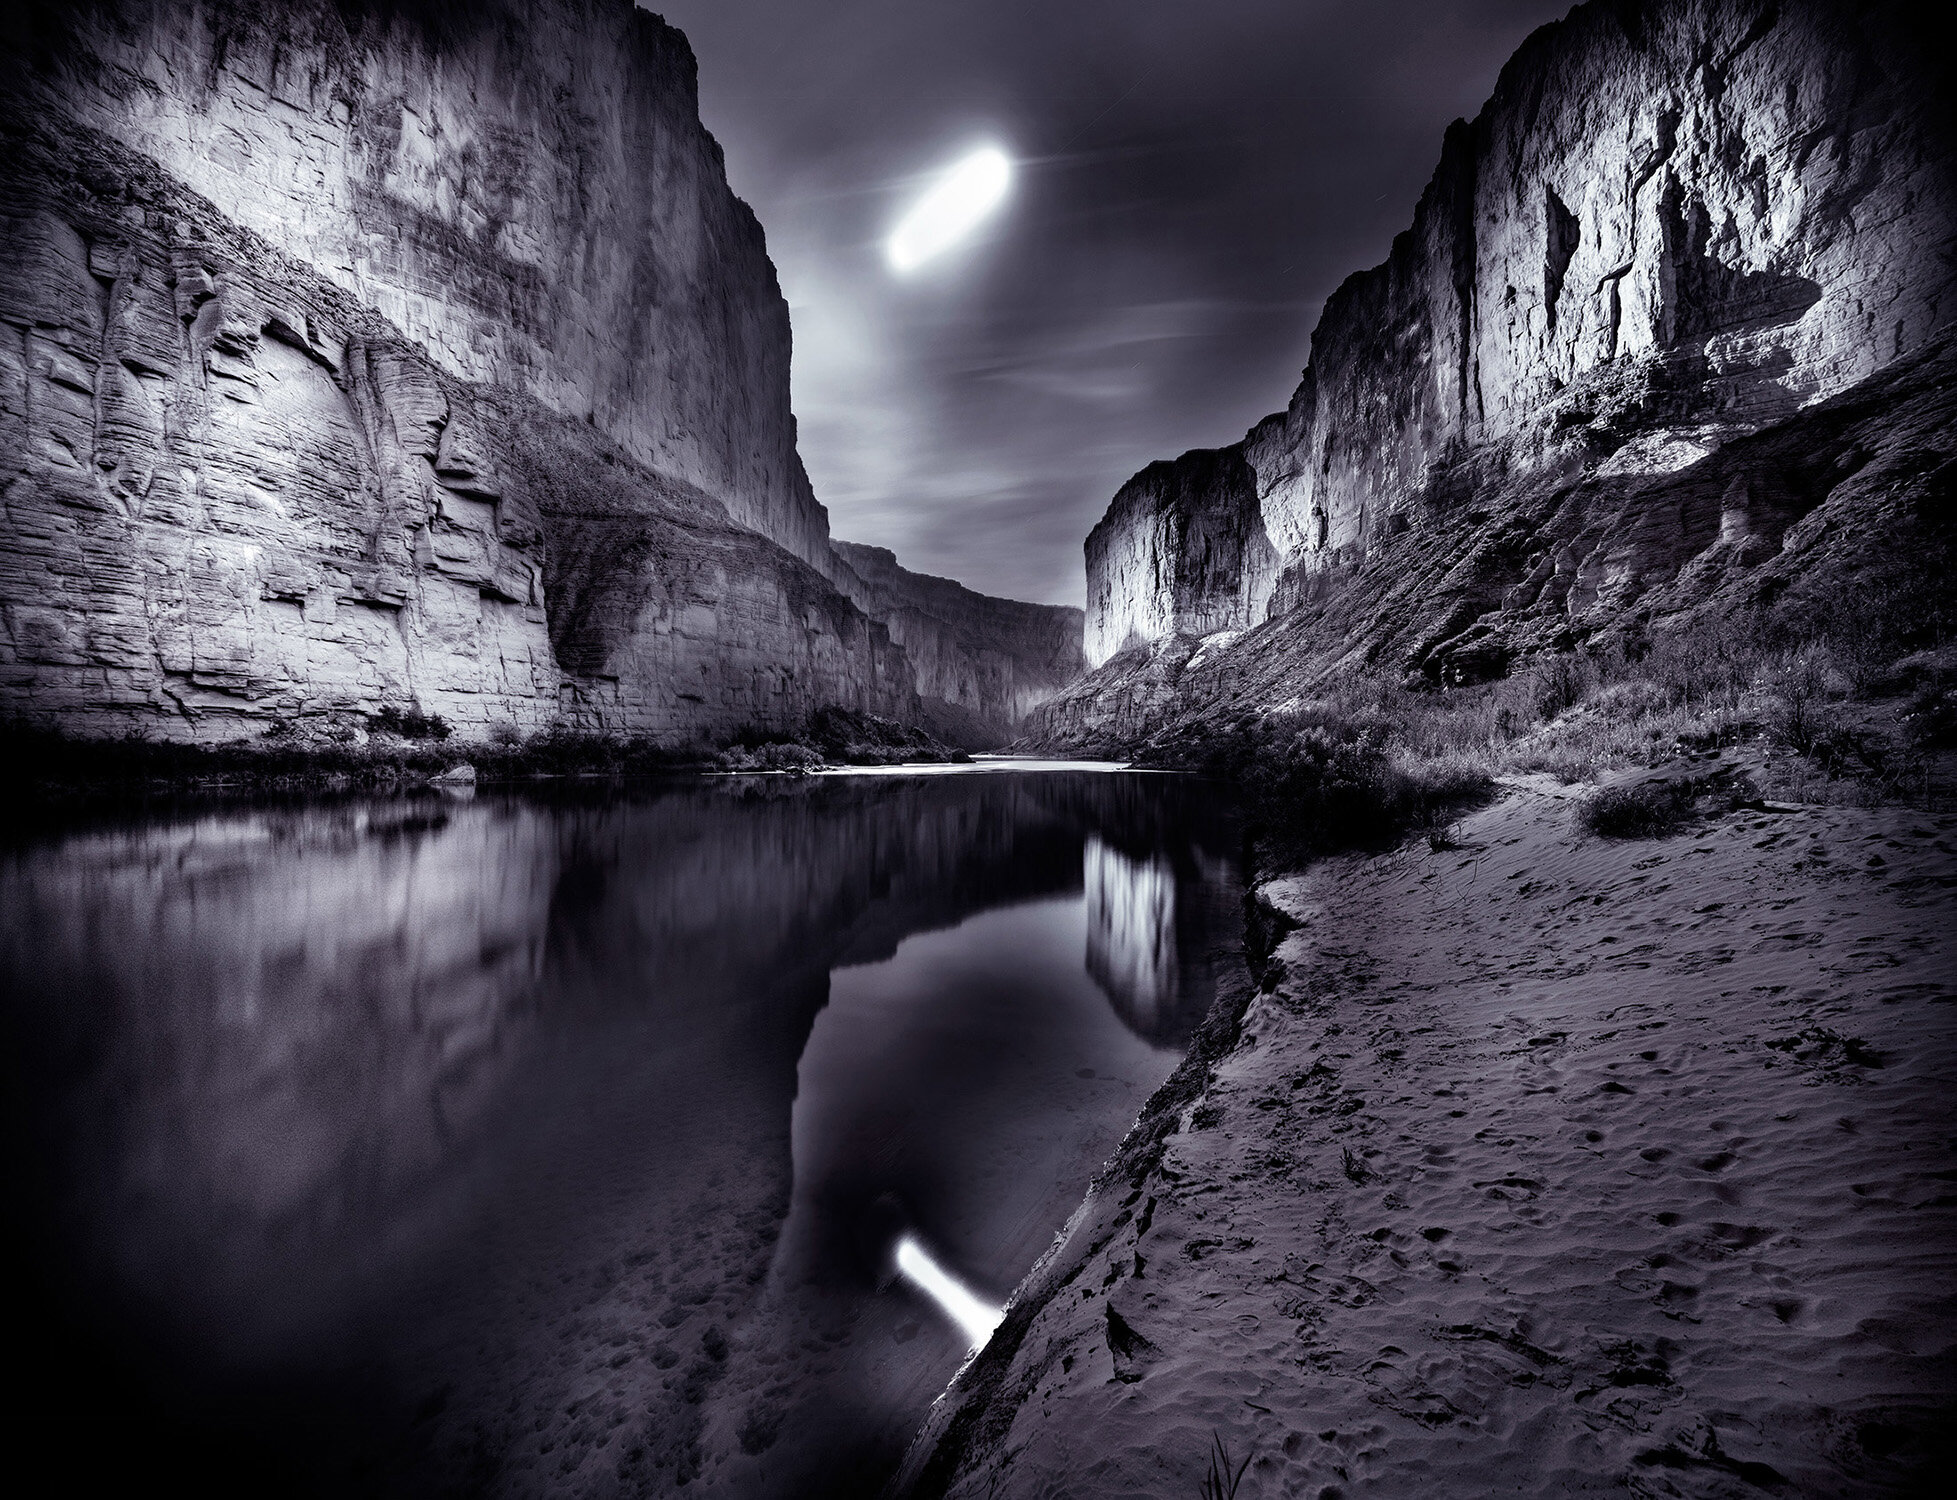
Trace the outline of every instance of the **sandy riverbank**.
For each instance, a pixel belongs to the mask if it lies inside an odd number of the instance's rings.
[[[1326,861],[1260,891],[1291,929],[1202,1093],[1176,1102],[1160,1147],[1133,1145],[1021,1293],[1000,1334],[937,1408],[905,1472],[913,1494],[1101,1500],[1199,1494],[1215,1437],[1246,1470],[1242,1500],[1273,1496],[1909,1494],[1945,1466],[1957,1376],[1957,1157],[1949,1090],[1957,1048],[1957,982],[1949,947],[1957,901],[1957,818],[1895,808],[1736,812],[1659,840],[1605,841],[1577,830],[1572,789],[1524,778],[1452,831],[1456,846]]]

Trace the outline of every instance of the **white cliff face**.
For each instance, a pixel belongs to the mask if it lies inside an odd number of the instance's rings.
[[[826,568],[827,519],[802,472],[789,405],[789,318],[754,215],[727,187],[720,149],[698,120],[694,59],[683,35],[626,0],[540,0],[420,12],[408,5],[296,0],[269,7],[218,0],[105,0],[73,7],[36,4],[37,96],[145,154],[222,211],[390,320],[449,374],[529,391],[554,411],[590,421],[638,460],[716,496],[735,519]]]
[[[1276,579],[1277,555],[1270,545],[1259,512],[1255,475],[1238,448],[1192,451],[1171,462],[1152,464],[1124,485],[1085,544],[1089,603],[1085,654],[1087,667],[1096,668],[1123,650],[1173,634],[1205,635],[1261,616]]]
[[[1311,374],[1277,429],[1251,439],[1267,529],[1288,563],[1310,571],[1364,551],[1446,459],[1466,447],[1499,442],[1525,465],[1579,444],[1604,458],[1638,430],[1671,429],[1714,443],[1840,391],[1921,345],[1952,315],[1957,275],[1942,253],[1957,226],[1947,135],[1896,7],[1678,2],[1649,8],[1593,3],[1532,37],[1506,67],[1495,94],[1475,121],[1450,132],[1438,171],[1388,263],[1343,285],[1314,333]]]
[[[140,733],[212,742],[308,721],[350,726],[383,707],[414,707],[447,718],[465,739],[559,723],[680,742],[750,725],[787,727],[830,702],[909,718],[917,699],[904,655],[811,566],[731,519],[714,498],[639,465],[585,422],[553,416],[522,391],[471,385],[446,374],[384,318],[229,220],[138,155],[73,124],[41,125],[12,114],[0,136],[0,430],[7,525],[0,535],[0,682],[7,714],[87,733]]]
[[[57,148],[10,136],[0,254],[19,272],[0,282],[0,410],[8,523],[0,542],[0,599],[7,629],[0,665],[11,704],[80,728],[120,733],[154,722],[193,738],[228,738],[244,726],[335,704],[372,709],[413,700],[468,727],[498,720],[532,730],[557,713],[558,677],[545,625],[540,517],[524,495],[503,492],[466,402],[405,345],[322,286],[223,234],[200,234],[164,195],[143,206],[135,178],[114,216],[66,200],[49,177],[29,178]]]
[[[788,402],[789,320],[756,222],[726,186],[719,149],[698,122],[693,62],[683,36],[623,0],[428,8],[408,0],[300,0],[266,9],[228,0],[31,0],[0,21],[0,475],[9,520],[0,540],[0,712],[81,732],[223,740],[308,720],[348,727],[385,706],[441,714],[466,738],[559,725],[687,742],[745,727],[791,729],[828,704],[917,721],[925,696],[1002,727],[1078,670],[1078,613],[995,601],[888,567],[901,601],[839,561],[796,454]]]
[[[1928,72],[1926,41],[1905,6],[1676,0],[1644,5],[1597,0],[1535,34],[1512,59],[1480,116],[1449,131],[1436,174],[1385,264],[1350,278],[1331,299],[1313,336],[1310,365],[1287,410],[1259,423],[1230,453],[1252,470],[1260,525],[1238,525],[1242,486],[1221,462],[1212,481],[1142,505],[1124,488],[1089,543],[1089,666],[1123,648],[1177,633],[1250,627],[1318,595],[1322,580],[1363,563],[1432,508],[1463,501],[1490,478],[1567,469],[1630,476],[1678,470],[1730,440],[1799,411],[1922,349],[1957,311],[1957,202],[1947,98]],[[1229,606],[1186,585],[1189,569],[1216,571],[1217,517],[1242,548],[1220,571],[1260,579],[1271,548],[1280,573],[1275,588],[1244,587]],[[1640,564],[1578,552],[1549,566],[1599,576]]]

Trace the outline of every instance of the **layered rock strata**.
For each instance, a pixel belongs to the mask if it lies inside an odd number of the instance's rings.
[[[682,739],[754,723],[790,724],[826,702],[911,718],[918,703],[903,654],[814,568],[731,519],[716,499],[640,465],[585,424],[557,417],[519,391],[472,385],[442,371],[384,319],[216,212],[137,155],[78,127],[51,134],[13,123],[6,128],[0,228],[14,272],[0,287],[0,420],[5,423],[7,529],[0,536],[0,597],[8,632],[0,673],[10,711],[92,733],[156,732],[203,739],[402,704],[445,716],[468,734],[569,722],[577,727]]]
[[[1083,611],[1069,607],[1036,605],[981,595],[953,581],[903,570],[888,549],[837,541],[833,550],[844,567],[835,574],[839,586],[869,617],[886,627],[892,641],[908,655],[927,717],[943,736],[979,749],[999,743],[1030,710],[1078,678],[1084,669],[1082,654]]]
[[[884,567],[869,584],[836,555],[794,448],[787,313],[753,215],[727,190],[717,146],[698,123],[692,58],[681,35],[620,0],[549,0],[537,7],[456,11],[398,0],[253,9],[223,0],[87,0],[12,11],[0,53],[0,433],[1,689],[5,714],[84,732],[218,740],[321,719],[348,728],[389,705],[442,715],[466,737],[565,726],[685,742],[745,727],[789,728],[831,704],[916,722],[935,704],[975,742],[995,743],[1078,663],[1078,613],[998,602]]]
[[[389,319],[448,375],[527,391],[553,411],[589,421],[637,460],[721,498],[734,518],[819,567],[826,566],[827,519],[801,469],[788,397],[790,327],[759,223],[726,184],[721,150],[699,121],[695,61],[683,34],[625,0],[544,0],[451,7],[404,0],[290,0],[272,8],[229,0],[43,0],[23,6],[12,45],[35,99],[143,153],[226,215]]]
[[[1957,311],[1957,201],[1948,80],[1909,8],[1897,5],[1593,1],[1525,42],[1477,119],[1450,128],[1437,172],[1386,261],[1340,287],[1313,334],[1310,364],[1287,409],[1260,422],[1234,447],[1151,467],[1125,487],[1088,543],[1089,665],[1194,652],[1174,640],[1244,630],[1358,589],[1347,623],[1361,629],[1375,606],[1396,618],[1367,639],[1370,664],[1444,683],[1497,673],[1540,633],[1512,628],[1518,604],[1556,595],[1557,635],[1582,640],[1685,569],[1733,579],[1772,549],[1771,539],[1740,547],[1652,523],[1631,537],[1604,527],[1545,532],[1503,506],[1505,495],[1582,484],[1607,507],[1611,490],[1689,474],[1733,439],[1788,421],[1932,343]],[[1478,584],[1427,595],[1389,564],[1413,533],[1439,528]],[[1329,659],[1350,655],[1351,642],[1326,633],[1311,647]],[[1751,534],[1753,501],[1740,498],[1733,526]]]

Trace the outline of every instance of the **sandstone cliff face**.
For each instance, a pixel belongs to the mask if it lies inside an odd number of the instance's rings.
[[[1086,648],[1087,664],[1097,667],[1126,647],[1178,633],[1205,635],[1258,617],[1275,581],[1278,560],[1260,514],[1256,476],[1240,446],[1219,450],[1195,450],[1173,461],[1152,464],[1125,484],[1086,541],[1090,614]]]
[[[912,573],[900,567],[889,550],[839,541],[833,547],[844,568],[836,573],[839,586],[869,617],[888,628],[891,640],[907,654],[927,716],[940,733],[971,748],[989,748],[1004,741],[1028,712],[1082,675],[1083,611],[1069,607],[1038,605],[980,595],[950,580]]]
[[[0,483],[7,514],[0,540],[0,683],[10,712],[98,735],[137,731],[214,741],[297,721],[346,721],[391,704],[442,714],[467,736],[554,724],[687,740],[747,724],[790,725],[827,702],[912,718],[918,701],[903,655],[811,566],[730,519],[717,500],[642,466],[586,424],[555,416],[522,392],[468,384],[442,371],[383,318],[233,223],[140,157],[78,126],[47,130],[14,117],[0,137],[0,237],[10,274],[0,280]]]
[[[546,0],[535,6],[446,7],[409,0],[304,0],[268,9],[222,0],[82,0],[21,6],[0,26],[0,435],[1,690],[6,713],[97,735],[137,732],[215,741],[314,720],[348,726],[389,705],[440,714],[468,737],[559,725],[687,742],[748,726],[787,730],[827,704],[917,721],[929,701],[992,742],[1078,667],[1079,614],[999,602],[887,568],[872,586],[837,558],[793,446],[787,313],[753,216],[726,188],[718,147],[698,123],[692,58],[681,35],[622,0]]]
[[[1379,666],[1446,682],[1497,672],[1516,648],[1504,611],[1553,591],[1572,639],[1589,633],[1700,556],[1655,522],[1632,537],[1578,527],[1563,537],[1513,529],[1497,543],[1476,537],[1503,489],[1682,473],[1737,437],[1786,420],[1929,344],[1957,311],[1957,205],[1948,90],[1908,7],[1799,0],[1787,4],[1598,0],[1535,34],[1510,62],[1482,114],[1449,130],[1438,170],[1385,264],[1349,279],[1331,299],[1313,336],[1310,365],[1288,408],[1258,424],[1200,486],[1131,481],[1088,546],[1090,663],[1185,635],[1252,627],[1353,587],[1408,628],[1375,632]],[[1369,568],[1410,532],[1437,523],[1455,538],[1456,557],[1498,546],[1504,562],[1481,561],[1478,591],[1409,598],[1407,579]],[[1726,576],[1759,562],[1771,540],[1704,559]],[[1189,580],[1191,573],[1241,581],[1234,606]],[[1243,466],[1253,473],[1261,525],[1243,525]],[[1176,532],[1195,538],[1173,562],[1153,560]],[[1216,560],[1218,542],[1241,536],[1238,554]],[[1161,498],[1137,505],[1137,486]]]
[[[827,566],[827,521],[800,466],[789,404],[789,320],[757,220],[726,185],[720,149],[698,120],[694,58],[682,34],[625,0],[492,0],[480,6],[413,5],[412,0],[292,0],[270,7],[233,0],[38,0],[23,7],[12,44],[37,98],[145,154],[228,216],[386,317],[449,375],[526,390],[554,411],[590,421],[639,461],[715,495],[735,518],[818,566]]]

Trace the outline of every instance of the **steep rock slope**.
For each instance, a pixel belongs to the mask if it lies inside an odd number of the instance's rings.
[[[1640,648],[1653,632],[1686,627],[1703,613],[1743,618],[1766,608],[1850,635],[1878,624],[1897,599],[1946,597],[1957,563],[1957,334],[1946,332],[1881,373],[1674,472],[1625,473],[1571,463],[1490,479],[1473,456],[1407,512],[1406,529],[1376,544],[1361,562],[1314,576],[1293,602],[1250,630],[1172,634],[1131,646],[1034,713],[1031,730],[1048,747],[1105,752],[1294,699],[1328,676],[1344,672],[1396,674],[1424,667],[1444,683],[1500,675],[1515,658],[1587,641]]]
[[[1477,120],[1450,128],[1436,174],[1385,264],[1347,280],[1325,307],[1304,378],[1286,411],[1263,420],[1235,447],[1201,459],[1208,482],[1165,483],[1158,465],[1129,482],[1088,544],[1089,664],[1191,655],[1175,638],[1247,629],[1338,592],[1364,591],[1347,609],[1350,627],[1396,590],[1401,629],[1374,632],[1375,665],[1446,682],[1497,673],[1528,640],[1510,639],[1511,588],[1531,604],[1556,592],[1568,641],[1588,634],[1694,562],[1728,579],[1763,559],[1778,535],[1709,555],[1655,524],[1634,538],[1603,529],[1537,536],[1483,533],[1510,493],[1684,476],[1733,439],[1786,421],[1931,343],[1957,310],[1957,215],[1947,74],[1903,5],[1597,0],[1528,39]],[[1481,552],[1479,598],[1448,591],[1414,599],[1390,569],[1368,569],[1414,530],[1436,524],[1452,535],[1457,559]],[[1258,524],[1247,524],[1244,469],[1254,477]],[[1328,633],[1310,648],[1343,656],[1348,643]],[[1054,729],[1084,714],[1065,702],[1052,709]],[[1747,532],[1752,501],[1739,497],[1733,526]]]
[[[916,720],[924,694],[989,743],[1068,677],[1079,614],[1003,603],[951,587],[898,612],[915,661],[881,621],[896,605],[837,558],[793,444],[787,311],[753,215],[727,188],[718,147],[698,122],[693,57],[679,33],[622,0],[458,7],[415,0],[305,0],[267,9],[224,0],[36,0],[0,21],[0,115],[9,149],[0,184],[0,413],[6,530],[0,536],[0,665],[6,712],[89,732],[222,739],[287,723],[417,704],[472,734],[561,724],[679,741],[750,725],[786,728],[828,703]]]
[[[235,224],[138,155],[78,125],[47,130],[12,116],[0,134],[0,242],[10,274],[0,280],[0,619],[0,684],[8,712],[92,734],[138,732],[204,740],[411,704],[451,719],[466,736],[554,723],[680,740],[752,723],[788,724],[828,702],[913,718],[918,702],[903,654],[811,566],[730,519],[717,499],[644,467],[584,423],[557,416],[520,391],[465,382],[442,371],[385,319]]]
[[[839,587],[904,650],[910,660],[926,712],[940,733],[978,749],[999,743],[1026,713],[1077,679],[1082,674],[1083,611],[1068,607],[1030,604],[981,595],[951,580],[913,573],[899,566],[890,550],[838,541],[833,548],[843,566],[835,575]]]
[[[733,517],[818,566],[826,566],[827,520],[800,466],[788,398],[789,320],[757,220],[727,186],[720,149],[698,120],[695,62],[683,34],[624,0],[543,0],[463,6],[400,0],[290,0],[272,8],[229,0],[44,0],[23,7],[11,50],[29,69],[37,98],[142,152],[232,218],[390,319],[448,374],[525,389],[554,411],[589,420],[637,459],[719,497]]]

